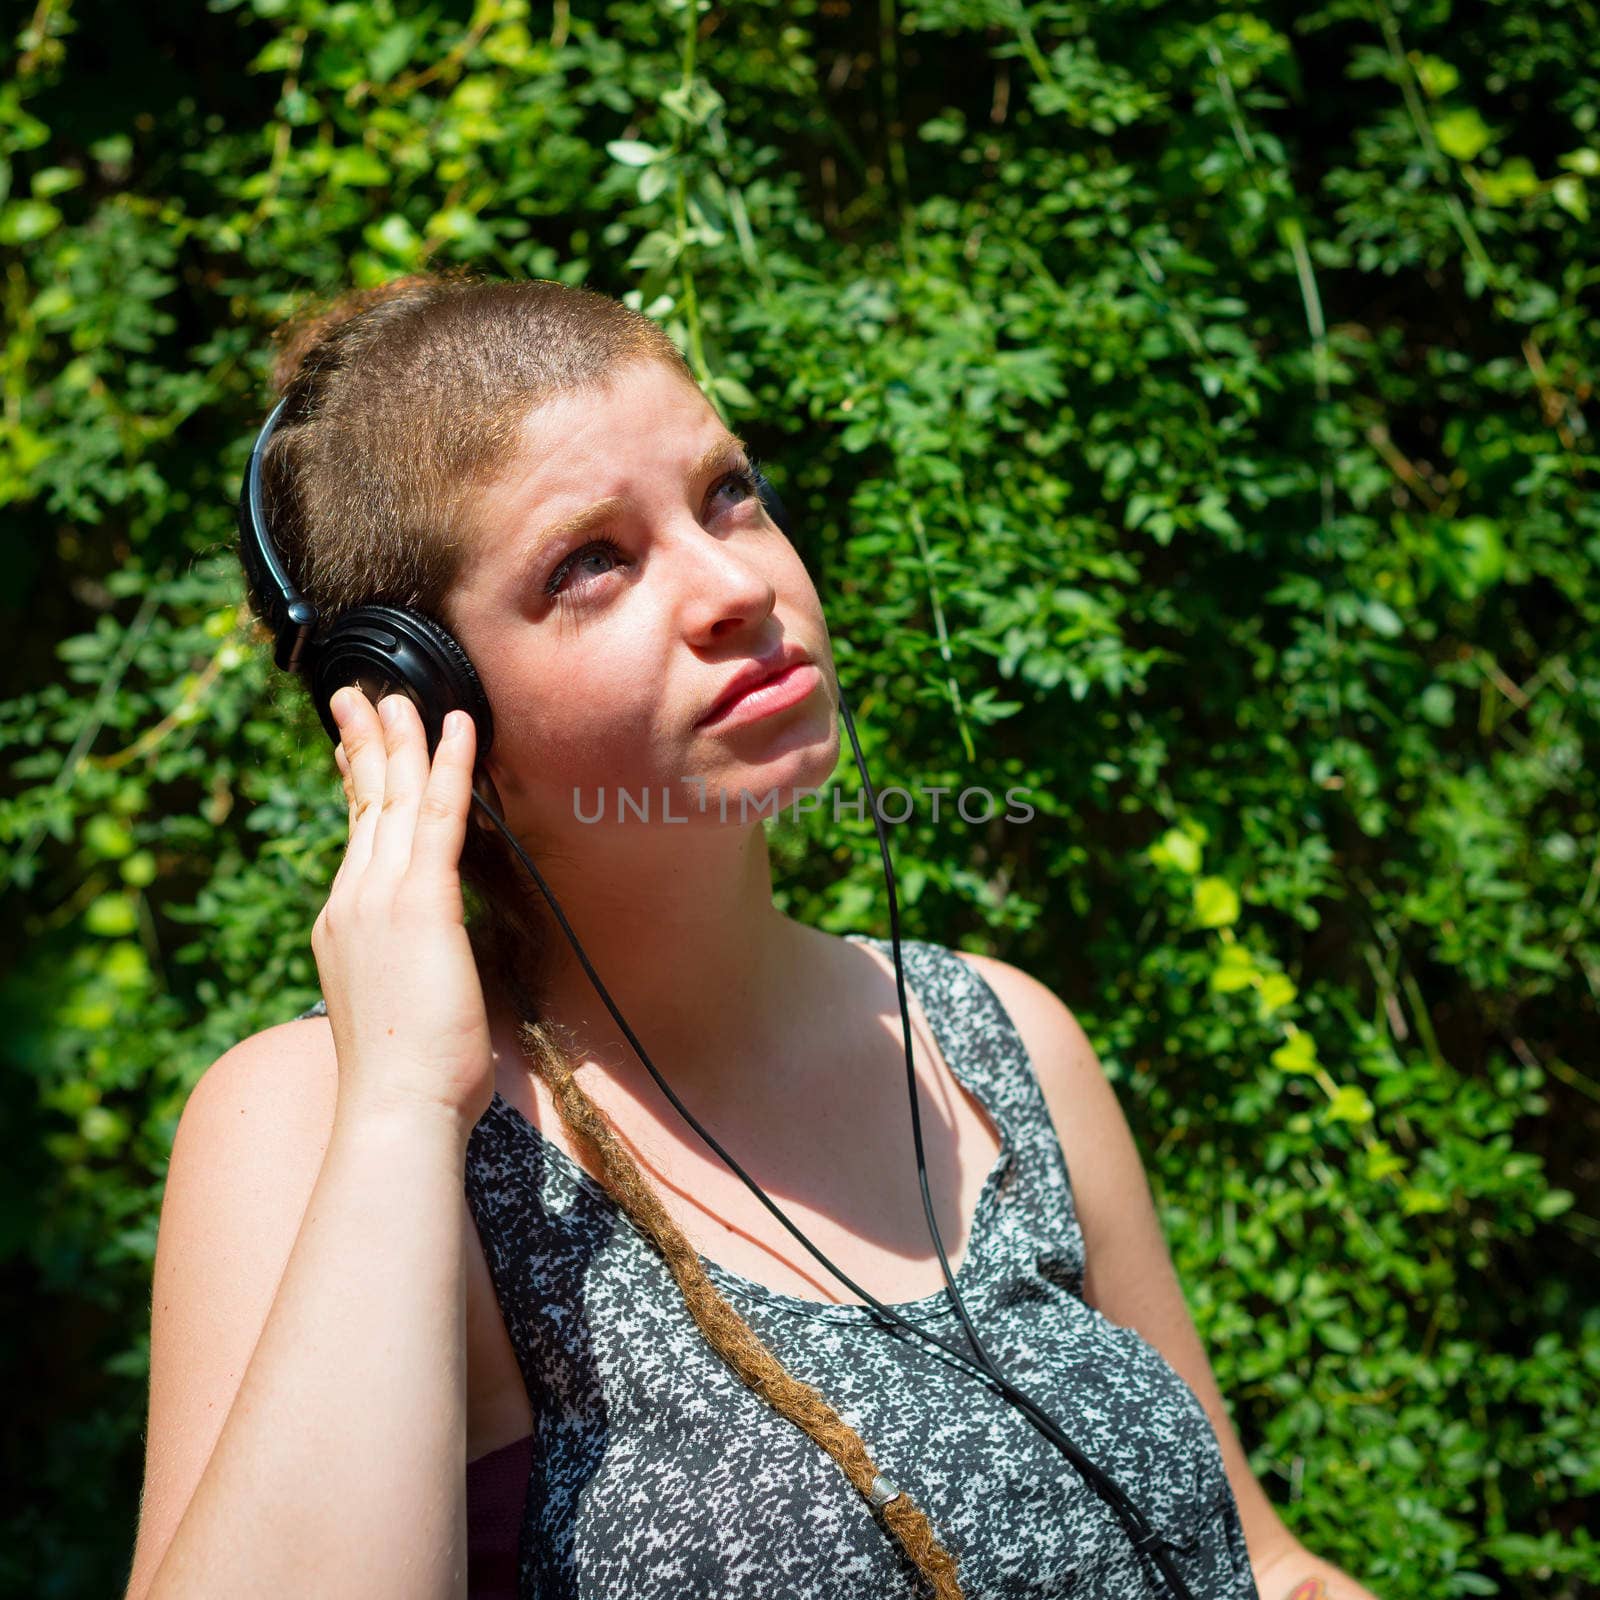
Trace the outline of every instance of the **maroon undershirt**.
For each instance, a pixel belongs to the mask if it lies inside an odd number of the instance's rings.
[[[525,1497],[532,1464],[533,1441],[530,1434],[466,1464],[468,1543],[468,1591],[470,1600],[516,1600],[518,1584],[518,1547]]]

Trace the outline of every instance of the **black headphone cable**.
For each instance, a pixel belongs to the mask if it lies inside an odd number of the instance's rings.
[[[1029,1421],[1072,1465],[1117,1515],[1138,1554],[1153,1561],[1177,1600],[1195,1600],[1167,1552],[1184,1547],[1160,1536],[1120,1487],[1072,1444],[1058,1424],[1034,1400],[1006,1377],[979,1338],[958,1292],[934,1214],[927,1176],[901,952],[897,897],[885,830],[852,719],[840,685],[840,708],[870,805],[886,875],[893,952],[906,1058],[914,1145],[924,1209],[949,1298],[976,1359],[895,1312],[847,1276],[813,1244],[691,1112],[660,1073],[609,994],[546,882],[502,817],[474,786],[472,798],[503,836],[543,894],[596,991],[656,1085],[685,1122],[793,1238],[838,1281],[883,1320],[938,1348],[947,1358],[990,1385]]]

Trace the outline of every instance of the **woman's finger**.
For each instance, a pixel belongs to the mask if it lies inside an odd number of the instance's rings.
[[[341,741],[350,770],[353,793],[347,848],[340,875],[357,878],[365,870],[370,854],[384,792],[384,778],[387,762],[381,726],[374,708],[363,692],[352,685],[340,688],[330,700],[330,709],[341,732]]]
[[[340,776],[343,792],[348,806],[353,806],[354,798],[354,790],[349,763],[341,741],[335,748],[334,753],[335,764]]]
[[[393,693],[384,696],[378,706],[387,757],[385,788],[368,868],[397,878],[405,872],[410,860],[417,815],[429,776],[426,734],[415,704],[405,695]]]
[[[417,818],[411,853],[411,875],[436,881],[457,872],[471,804],[471,785],[476,753],[476,727],[469,713],[456,709],[447,715]]]
[[[353,780],[342,742],[334,748],[334,759],[347,805],[347,830],[353,829],[356,815]],[[348,854],[340,862],[330,886],[330,893],[339,886],[344,876]]]

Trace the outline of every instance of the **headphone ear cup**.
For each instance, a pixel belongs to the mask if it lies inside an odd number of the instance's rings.
[[[476,725],[476,758],[479,763],[487,756],[493,737],[493,718],[483,685],[464,650],[448,630],[419,611],[383,605],[360,606],[340,616],[316,644],[308,678],[313,700],[325,730],[336,745],[342,737],[328,705],[334,693],[342,686],[357,685],[374,703],[388,692],[404,693],[417,707],[427,738],[430,760],[437,747],[446,714],[453,708],[467,711]]]

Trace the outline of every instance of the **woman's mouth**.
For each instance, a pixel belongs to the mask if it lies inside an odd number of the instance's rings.
[[[752,722],[788,709],[806,699],[821,682],[820,672],[810,660],[803,660],[721,702],[714,711],[701,720],[699,726],[725,728]]]

